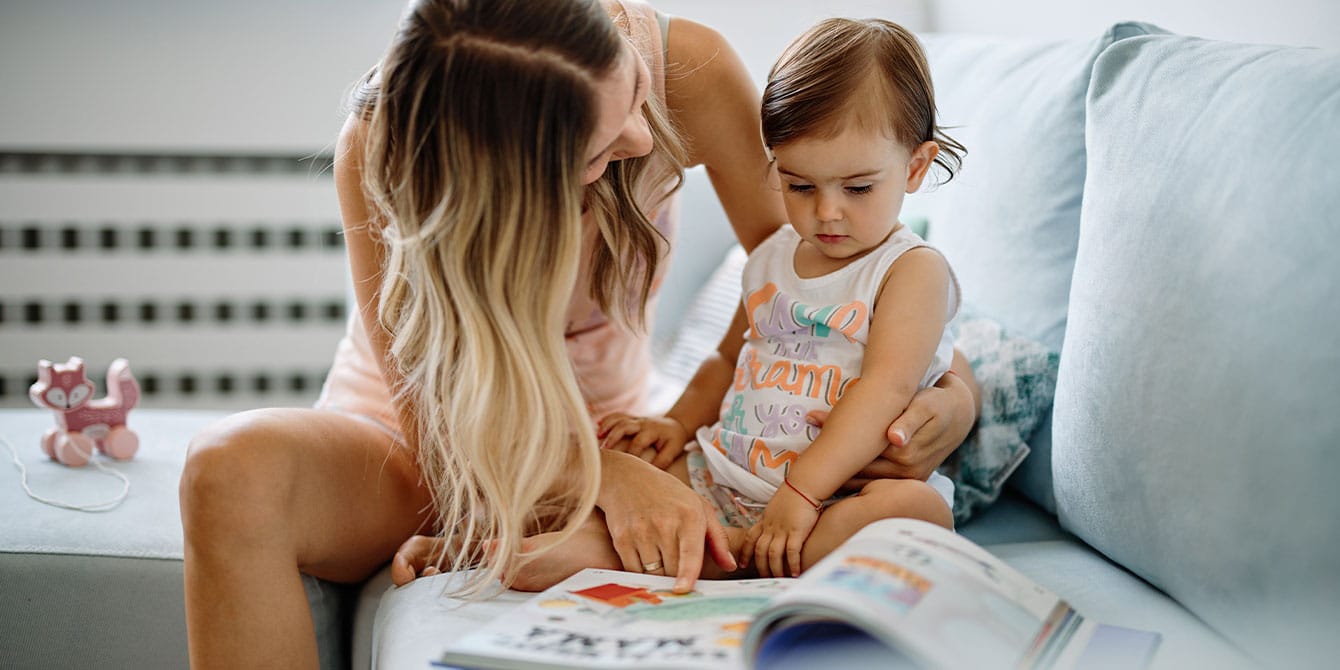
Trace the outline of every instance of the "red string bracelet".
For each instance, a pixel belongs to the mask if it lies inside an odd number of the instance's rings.
[[[789,479],[784,477],[784,482],[787,486],[804,500],[808,504],[812,506],[817,513],[821,513],[823,508],[822,502],[817,502],[801,491],[790,482]]]

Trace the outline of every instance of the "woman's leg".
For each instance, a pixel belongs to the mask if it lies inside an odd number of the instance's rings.
[[[417,531],[432,532],[425,527],[431,497],[420,484],[414,456],[381,428],[348,416],[313,409],[271,409],[236,414],[209,427],[192,441],[180,485],[181,512],[185,543],[185,593],[191,666],[196,669],[216,667],[317,667],[317,653],[313,624],[299,572],[334,581],[360,581],[390,558],[401,542]]]

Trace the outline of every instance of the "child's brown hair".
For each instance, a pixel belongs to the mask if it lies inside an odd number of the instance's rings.
[[[804,136],[829,137],[842,131],[846,126],[835,122],[845,115],[858,124],[881,124],[893,137],[911,149],[931,140],[940,146],[934,162],[946,171],[946,183],[961,165],[966,149],[938,127],[930,71],[924,52],[914,35],[900,26],[884,19],[826,19],[797,38],[785,51],[770,71],[762,102],[762,128],[764,143],[770,148]],[[878,96],[870,100],[858,99],[865,83],[876,74]]]

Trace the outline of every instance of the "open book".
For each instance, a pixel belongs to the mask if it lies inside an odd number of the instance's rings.
[[[710,668],[893,667],[1022,668],[1146,667],[1161,639],[1157,634],[1097,624],[1079,614],[1059,598],[960,535],[925,522],[889,518],[864,529],[799,578],[698,582],[696,591],[681,596],[671,593],[672,577],[592,569],[582,571],[449,646],[434,665],[445,667],[516,668]]]

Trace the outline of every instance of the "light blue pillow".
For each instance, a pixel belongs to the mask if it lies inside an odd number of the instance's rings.
[[[1055,409],[1053,459],[1057,503],[1062,526],[1163,590],[1269,667],[1322,667],[1340,658],[1340,486],[1340,223],[1340,51],[1226,43],[1178,36],[1150,36],[1121,41],[1098,57],[1088,100],[1088,176]]]
[[[955,482],[954,519],[960,525],[998,498],[1006,480],[1031,452],[1027,440],[1052,406],[1059,356],[1034,340],[1011,336],[999,323],[965,306],[950,325],[956,346],[968,360],[981,390],[982,408],[977,424],[970,435],[940,470]]]
[[[1126,37],[1163,31],[1147,24],[1121,22],[1094,39],[1046,42],[948,34],[922,36],[933,76],[940,124],[968,149],[962,169],[952,182],[910,198],[930,216],[928,240],[945,254],[960,279],[964,299],[1017,335],[1037,340],[1053,351],[1061,351],[1085,177],[1084,101],[1095,57],[1110,45]],[[1013,481],[1028,497],[1054,512],[1048,431],[1029,438],[1034,455],[1023,464]]]

